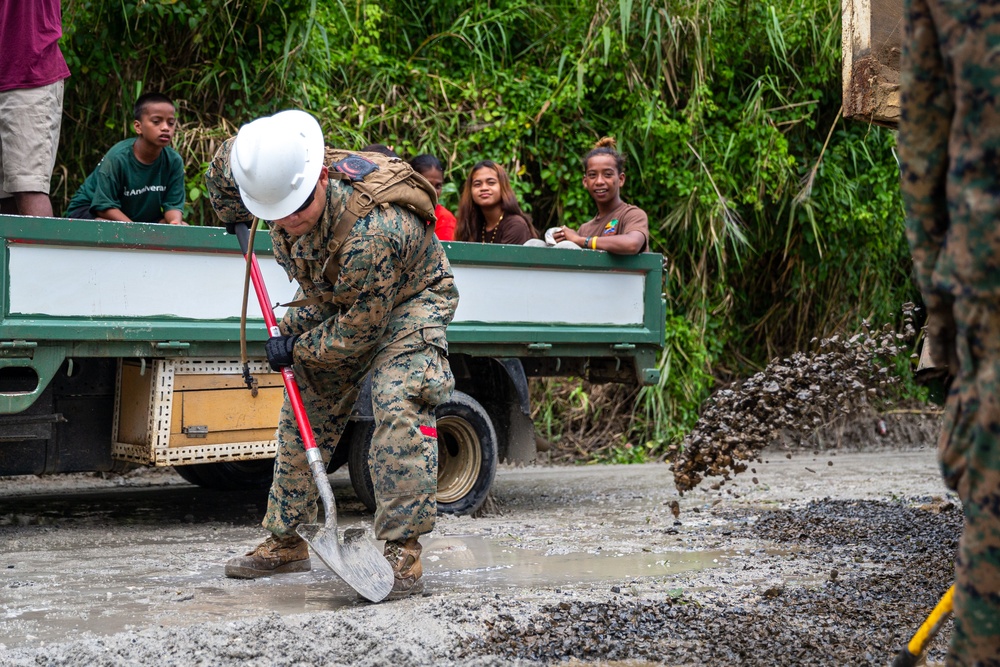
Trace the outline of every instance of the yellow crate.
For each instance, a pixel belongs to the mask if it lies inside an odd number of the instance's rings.
[[[124,461],[161,466],[268,458],[276,454],[275,432],[283,397],[283,379],[262,361],[251,361],[251,372],[258,381],[257,395],[253,396],[243,381],[241,363],[237,360],[183,359],[164,360],[124,360],[119,363],[113,435],[113,457]]]

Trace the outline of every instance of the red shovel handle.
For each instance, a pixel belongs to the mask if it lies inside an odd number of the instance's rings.
[[[256,257],[249,245],[249,230],[246,224],[236,224],[235,229],[244,257],[251,263],[251,278],[264,319],[269,331],[270,336],[277,336],[281,335],[273,312],[270,306],[270,301]],[[299,389],[293,372],[290,367],[282,367],[281,373],[289,400],[299,428],[305,450],[315,449],[317,447],[311,425],[302,401]]]

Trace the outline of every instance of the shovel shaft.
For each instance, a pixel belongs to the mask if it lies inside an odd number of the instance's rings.
[[[270,306],[270,301],[256,257],[249,245],[249,229],[244,225],[237,225],[236,230],[241,249],[251,266],[251,278],[264,320],[271,336],[276,336],[280,335],[275,316]],[[312,450],[318,451],[314,436],[293,371],[289,367],[285,367],[281,369],[283,381],[307,454]]]
[[[951,615],[953,608],[954,584],[946,591],[928,617],[912,638],[907,647],[912,654],[919,655],[923,653],[927,646]]]
[[[327,475],[326,468],[318,449],[306,450],[306,452],[312,473],[316,483],[318,491],[322,500],[325,512],[325,524],[335,530],[337,529],[337,513],[335,500],[331,486]]]
[[[314,435],[293,371],[288,367],[282,367],[281,373],[284,384],[300,433],[307,458],[323,503],[328,523],[336,526],[337,512],[332,490],[326,474],[326,468],[319,449],[316,444]],[[250,275],[265,322],[271,336],[281,335],[275,317],[270,305],[270,301],[256,257],[249,245],[248,228],[244,225],[237,225],[236,230],[244,256],[250,263]]]
[[[953,609],[954,583],[941,598],[931,613],[905,647],[900,650],[890,667],[914,667],[919,664],[924,653],[932,639],[937,635],[943,625],[951,616]]]

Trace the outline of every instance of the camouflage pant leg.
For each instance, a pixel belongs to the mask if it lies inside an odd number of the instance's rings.
[[[312,523],[316,521],[318,492],[307,461],[298,425],[286,394],[279,418],[278,431],[278,448],[266,514],[262,522],[263,527],[279,536],[290,534],[298,523]],[[348,377],[335,371],[319,371],[296,367],[296,378],[317,445],[321,449],[324,461],[328,462],[346,426],[357,396],[360,377]],[[325,317],[321,307],[312,307],[289,309],[282,323],[282,330],[288,333],[300,333]]]
[[[428,533],[433,529],[436,515],[437,461],[437,440],[434,407],[449,398],[455,382],[443,349],[443,327],[419,331],[391,344],[376,355],[372,375],[372,398],[375,423],[369,462],[377,505],[375,520],[375,533],[378,539],[401,540]]]
[[[963,503],[965,520],[956,567],[956,588],[954,602],[954,627],[947,665],[958,667],[1000,667],[1000,303],[959,299],[955,306],[957,329],[957,351],[961,369],[949,397],[945,427],[939,447],[942,470],[949,485],[956,489]]]

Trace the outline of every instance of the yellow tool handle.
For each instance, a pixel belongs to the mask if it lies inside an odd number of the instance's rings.
[[[922,656],[928,645],[951,615],[953,607],[954,583],[941,598],[931,613],[911,639],[907,646],[900,650],[891,664],[891,667],[915,667],[921,660]]]
[[[948,618],[952,611],[953,607],[954,583],[942,597],[931,613],[912,638],[907,647],[911,654],[918,656],[922,654],[930,640],[936,635],[942,625]]]

